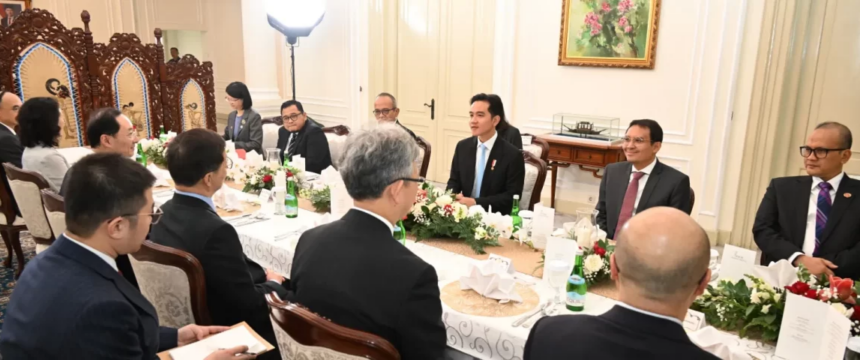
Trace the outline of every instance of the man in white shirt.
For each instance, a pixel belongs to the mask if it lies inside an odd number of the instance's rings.
[[[692,192],[688,176],[673,168],[662,164],[656,157],[661,148],[663,139],[663,130],[656,121],[648,119],[639,119],[631,122],[625,135],[623,148],[627,161],[611,164],[606,167],[600,186],[599,197],[596,207],[598,213],[596,221],[598,226],[607,232],[607,237],[611,239],[618,237],[618,232],[626,221],[638,213],[652,207],[663,206],[673,207],[690,214],[692,210]]]
[[[847,177],[842,168],[851,159],[852,133],[845,125],[834,122],[826,122],[817,126],[800,150],[808,176],[797,176],[777,178],[772,180],[758,210],[753,227],[754,240],[762,251],[762,264],[787,259],[795,266],[804,265],[813,275],[829,274],[856,279],[860,276],[860,208],[860,202],[855,202],[854,198],[860,195],[860,181]]]
[[[710,278],[708,237],[702,228],[684,212],[668,207],[656,207],[641,212],[627,222],[611,260],[611,275],[618,288],[619,304],[600,316],[578,315],[567,315],[542,318],[533,328],[525,345],[524,360],[566,359],[718,359],[690,341],[682,325],[690,305],[707,288]]]

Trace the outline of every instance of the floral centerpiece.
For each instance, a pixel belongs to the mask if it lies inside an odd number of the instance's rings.
[[[157,138],[151,139],[143,139],[139,141],[141,148],[146,156],[148,161],[158,166],[166,167],[166,151],[167,149],[166,144]]]
[[[554,237],[564,238],[573,241],[577,241],[583,251],[583,269],[587,286],[592,286],[601,283],[610,279],[611,270],[610,265],[610,258],[615,250],[615,245],[611,244],[608,240],[599,238],[591,243],[590,246],[584,246],[592,239],[579,239],[574,228],[568,232],[563,229],[557,229],[553,234]],[[538,265],[533,271],[543,268],[545,260],[545,251]]]
[[[331,192],[329,186],[314,184],[316,185],[306,188],[302,188],[299,192],[299,196],[309,200],[316,211],[322,213],[331,211]]]

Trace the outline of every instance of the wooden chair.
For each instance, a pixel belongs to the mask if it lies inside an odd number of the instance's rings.
[[[520,210],[533,210],[535,204],[540,202],[542,189],[545,182],[548,168],[545,161],[537,157],[529,151],[523,150],[522,152],[525,163],[525,173],[523,190],[520,205]]]
[[[332,163],[335,168],[338,168],[339,163],[347,135],[350,133],[350,129],[344,125],[339,125],[331,127],[325,127],[322,129],[328,141],[330,154],[331,155]]]
[[[55,238],[61,236],[64,232],[66,228],[64,202],[63,197],[48,189],[41,190],[41,194],[47,218]]]
[[[418,145],[421,149],[423,158],[419,176],[425,178],[429,169],[432,150],[431,144],[427,140],[420,136],[416,136],[416,141]]]
[[[275,333],[278,342],[277,346],[284,358],[305,359],[357,360],[361,359],[384,360],[400,360],[400,355],[393,345],[379,336],[347,328],[333,323],[329,320],[322,317],[297,304],[284,302],[274,293],[265,295],[270,307],[270,315]]]
[[[50,185],[42,175],[36,172],[20,169],[10,164],[6,163],[2,164],[5,168],[11,192],[16,201],[27,228],[33,239],[36,244],[36,252],[37,254],[44,250],[53,243],[54,239],[52,231],[46,215],[43,202],[40,191],[44,189],[50,189]]]
[[[20,241],[20,232],[26,229],[24,219],[16,215],[14,199],[5,181],[0,181],[0,209],[2,209],[2,214],[0,214],[0,230],[7,252],[7,256],[3,263],[3,267],[10,268],[12,265],[13,252],[18,259],[18,264],[15,277],[17,279],[24,267],[25,261]]]
[[[530,134],[526,133],[521,136],[529,136],[532,138],[532,142],[529,144],[523,144],[523,150],[531,153],[545,162],[548,162],[549,145],[547,141]]]
[[[279,126],[283,126],[283,121],[281,116],[276,116],[269,118],[265,118],[261,120],[261,124],[274,124]]]
[[[161,326],[180,328],[189,324],[208,325],[212,323],[208,308],[206,297],[206,284],[202,265],[193,255],[181,250],[157,244],[147,240],[136,253],[131,254],[129,258],[141,292],[153,305],[156,309]]]

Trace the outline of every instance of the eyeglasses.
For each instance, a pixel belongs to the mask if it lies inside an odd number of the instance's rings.
[[[226,96],[225,99],[228,102],[237,102],[241,100],[242,99],[235,99],[228,96]]]
[[[163,214],[163,212],[160,207],[156,206],[153,206],[152,213],[146,214],[130,214],[119,216],[122,217],[127,218],[145,216],[150,216],[152,219],[151,225],[157,224],[160,220]]]
[[[403,178],[399,178],[395,179],[389,183],[389,185],[399,181],[415,182],[419,184],[422,184],[426,182],[426,179],[422,177],[417,178],[401,177]]]
[[[632,142],[636,144],[636,145],[640,145],[644,144],[649,141],[642,137],[640,137],[632,138],[628,136],[627,136],[623,138],[624,144],[628,144]]]
[[[381,115],[386,116],[388,116],[390,112],[394,111],[396,109],[389,109],[385,108],[387,109],[377,109],[372,111],[373,115],[377,116],[377,117]]]
[[[843,151],[848,149],[842,148],[835,149],[821,148],[812,148],[808,146],[800,146],[800,153],[802,157],[806,158],[810,156],[813,152],[817,158],[826,158],[830,151]]]
[[[299,114],[288,115],[284,115],[282,116],[282,120],[285,122],[295,122],[300,116],[304,114],[305,113],[297,113]]]

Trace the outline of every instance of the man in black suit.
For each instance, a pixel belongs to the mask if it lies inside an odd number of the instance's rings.
[[[719,358],[703,350],[690,341],[682,325],[689,307],[697,297],[704,292],[710,279],[708,237],[702,228],[686,214],[674,208],[656,207],[642,212],[633,217],[626,225],[611,260],[611,275],[617,286],[620,303],[600,316],[580,315],[567,315],[543,318],[534,326],[525,345],[524,360],[561,359],[694,359],[711,360]]]
[[[787,259],[795,266],[804,265],[813,275],[834,274],[840,277],[856,279],[860,276],[860,223],[857,216],[860,212],[860,201],[855,202],[855,197],[860,196],[860,181],[851,178],[844,173],[843,166],[851,159],[852,133],[845,125],[834,122],[827,122],[818,125],[800,149],[808,176],[794,176],[773,179],[769,185],[758,210],[753,227],[754,240],[762,251],[761,264]]]
[[[497,97],[488,97],[484,94],[479,94],[472,98],[470,114],[471,119],[469,123],[473,137],[462,140],[457,144],[452,162],[447,188],[455,193],[457,201],[467,206],[480,205],[486,210],[506,214],[510,214],[514,195],[521,195],[523,189],[525,170],[523,155],[515,146],[500,138],[495,128],[502,120],[501,100]]]
[[[436,270],[393,238],[393,225],[410,211],[422,179],[418,179],[419,148],[410,136],[396,127],[386,126],[353,134],[346,141],[340,172],[355,206],[341,219],[303,233],[296,249],[291,271],[291,286],[294,293],[293,300],[340,325],[381,336],[393,344],[403,359],[440,359],[446,346],[445,330],[441,320],[442,310]]]
[[[378,95],[374,103],[374,108],[373,113],[379,125],[386,124],[395,124],[407,132],[414,139],[418,139],[414,132],[409,129],[400,122],[398,118],[400,110],[397,106],[397,102],[395,98],[391,93],[383,92]]]
[[[157,312],[145,297],[119,274],[115,260],[118,255],[133,253],[139,250],[152,223],[157,223],[161,214],[153,205],[152,189],[155,179],[151,173],[131,160],[116,154],[96,154],[85,157],[74,165],[75,171],[69,181],[69,195],[65,197],[66,231],[54,244],[30,262],[16,285],[4,321],[3,331],[0,335],[0,353],[6,359],[155,359],[157,352],[191,343],[228,328],[189,325],[177,330],[158,326]],[[236,359],[235,354],[248,350],[246,346],[213,353],[206,359]]]
[[[625,136],[623,148],[627,161],[608,165],[600,184],[599,197],[596,207],[598,213],[596,221],[598,226],[607,232],[607,237],[614,240],[618,235],[618,231],[632,216],[649,208],[660,206],[670,206],[690,214],[692,210],[690,181],[688,176],[673,168],[665,165],[658,160],[656,155],[662,147],[663,133],[661,126],[655,120],[644,119],[631,121]]]
[[[4,91],[0,91],[0,164],[5,163],[9,163],[19,168],[22,168],[21,160],[22,158],[23,148],[17,135],[14,129],[17,125],[17,115],[22,103],[20,99],[15,93]],[[8,180],[4,167],[0,166],[0,174],[6,186],[9,190]],[[15,202],[14,207],[17,214],[21,215]]]
[[[277,146],[280,150],[281,162],[285,156],[291,159],[293,155],[301,155],[305,160],[305,170],[319,174],[323,170],[332,165],[332,161],[327,139],[321,128],[317,123],[309,121],[301,103],[295,100],[290,100],[283,103],[281,107],[283,126],[279,131]]]
[[[14,14],[14,10],[8,7],[5,9],[5,13],[4,17],[0,21],[0,27],[1,27],[5,28],[10,26],[17,20],[17,16]]]
[[[274,292],[285,298],[288,293],[282,285],[284,278],[262,267],[245,256],[235,228],[217,215],[212,196],[223,186],[229,161],[225,155],[225,142],[218,134],[206,129],[192,129],[182,133],[173,140],[168,148],[166,158],[169,170],[176,187],[174,197],[162,206],[164,214],[161,221],[152,228],[151,237],[153,242],[189,252],[200,261],[205,275],[208,306],[213,323],[220,325],[231,325],[244,321],[269,342],[276,343],[264,294]],[[267,352],[266,357],[279,358],[278,354],[270,356]]]

